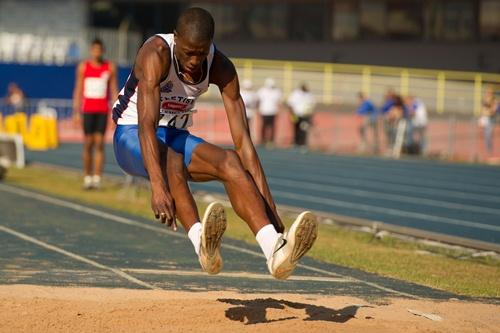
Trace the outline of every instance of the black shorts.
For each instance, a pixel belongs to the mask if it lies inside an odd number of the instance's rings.
[[[105,133],[108,121],[108,113],[83,113],[83,124],[84,134],[86,135],[98,133],[104,135]]]
[[[266,127],[270,127],[268,126],[274,127],[275,119],[276,116],[274,115],[264,115],[263,117],[262,115],[263,122],[263,126]]]

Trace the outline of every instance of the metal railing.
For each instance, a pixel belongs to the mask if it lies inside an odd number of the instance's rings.
[[[425,102],[429,111],[439,114],[452,113],[466,115],[479,115],[481,107],[481,99],[486,88],[490,85],[498,90],[500,86],[500,74],[467,72],[431,70],[361,65],[354,65],[325,63],[278,61],[234,58],[234,62],[241,79],[250,79],[256,88],[261,87],[268,76],[274,78],[286,96],[297,86],[303,82],[307,82],[311,90],[325,106],[340,109],[344,106],[352,107],[357,104],[357,92],[363,92],[375,102],[382,102],[384,94],[388,88],[393,88],[400,94],[404,96],[411,94],[418,97]],[[218,93],[216,89],[211,89],[208,96],[214,96]]]
[[[16,106],[9,104],[4,100],[0,100],[0,114],[4,117],[8,116],[16,112],[23,112],[29,117],[35,113],[46,112],[49,110],[57,115],[57,119],[61,120],[70,118],[72,115],[72,100],[64,99],[25,99],[20,105]]]
[[[495,156],[500,157],[500,135],[494,136],[494,153],[486,152],[483,129],[478,124],[477,117],[471,114],[458,117],[454,114],[440,116],[436,115],[430,117],[427,129],[427,155],[434,157],[452,158],[472,161],[481,160],[488,156]],[[363,142],[359,134],[359,119],[353,112],[319,111],[313,115],[313,125],[309,135],[308,144],[310,148],[331,153],[372,153],[376,151],[382,154],[386,153],[390,148],[384,130],[383,119],[379,120],[377,131],[377,143],[374,139],[374,134],[371,129],[367,135],[368,143],[371,147],[378,146],[379,149],[363,148]],[[200,136],[212,143],[221,144],[231,144],[232,140],[224,108],[220,102],[205,102],[196,103],[198,111],[194,119],[194,126],[190,129],[193,134]],[[19,111],[26,113],[28,121],[34,113],[49,113],[57,115],[60,139],[73,141],[82,139],[82,131],[72,123],[72,101],[64,99],[27,99]],[[285,148],[293,145],[293,125],[287,112],[283,110],[278,115],[276,121],[276,132],[275,145]],[[259,144],[260,138],[261,118],[257,115],[251,123],[254,142]],[[0,114],[4,120],[17,110],[0,99]],[[109,140],[113,133],[108,133]]]

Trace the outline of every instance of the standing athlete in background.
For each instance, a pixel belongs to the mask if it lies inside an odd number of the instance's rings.
[[[108,120],[110,100],[118,97],[116,66],[109,61],[103,59],[104,51],[104,46],[101,40],[96,39],[91,43],[90,50],[90,59],[81,62],[78,66],[76,74],[76,80],[73,98],[73,113],[75,123],[80,124],[83,116],[84,145],[82,155],[84,176],[83,185],[84,189],[99,188],[100,186],[104,161],[104,137],[106,130]]]
[[[279,218],[260,162],[249,134],[244,104],[240,95],[237,73],[231,61],[216,48],[212,42],[214,33],[214,20],[206,10],[199,8],[190,8],[179,17],[174,34],[158,34],[147,40],[138,52],[133,69],[113,109],[113,118],[117,123],[114,138],[115,157],[123,170],[130,174],[149,178],[152,192],[152,209],[156,217],[174,226],[176,213],[195,249],[202,267],[207,273],[217,274],[223,266],[219,250],[221,239],[226,227],[225,213],[221,205],[213,202],[208,208],[204,218],[200,223],[196,205],[187,184],[187,177],[194,181],[218,180],[222,182],[237,214],[248,224],[267,259],[268,269],[275,278],[285,279],[292,273],[298,261],[312,246],[317,234],[317,223],[312,213],[303,212],[284,236],[284,227]],[[189,133],[187,128],[192,125],[196,99],[207,90],[211,82],[219,87],[227,115],[234,144],[234,150],[225,150]]]
[[[258,108],[259,112],[262,117],[261,139],[261,143],[270,147],[274,146],[276,122],[276,117],[280,110],[283,97],[282,91],[276,85],[275,79],[267,78],[264,83],[264,86],[257,91],[258,99]]]
[[[309,89],[306,83],[302,83],[301,85],[292,91],[287,101],[288,106],[292,112],[294,125],[294,145],[301,147],[307,147],[308,134],[311,127],[313,114],[316,103],[315,97]]]

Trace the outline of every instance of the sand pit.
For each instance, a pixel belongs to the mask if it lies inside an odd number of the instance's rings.
[[[500,306],[458,301],[439,302],[426,300],[386,299],[371,303],[353,297],[280,294],[240,294],[236,292],[179,292],[118,289],[57,287],[46,287],[26,285],[0,286],[0,332],[198,332],[356,332],[441,332],[497,332],[500,325]],[[407,309],[440,316],[442,320],[436,321],[412,314]]]

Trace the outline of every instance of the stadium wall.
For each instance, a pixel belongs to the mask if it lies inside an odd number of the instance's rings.
[[[0,95],[5,95],[9,82],[16,82],[22,89],[27,97],[32,98],[71,99],[74,86],[75,78],[76,65],[53,66],[37,65],[0,64]],[[118,68],[118,72],[119,86],[121,87],[127,78],[131,68],[122,66]]]
[[[88,2],[80,0],[46,0],[42,1],[38,0],[0,0],[0,31],[11,31],[21,33],[48,33],[52,35],[76,34],[88,26]]]
[[[489,42],[475,43],[414,43],[391,41],[378,41],[319,43],[281,42],[239,42],[223,41],[216,44],[224,53],[236,58],[263,58],[274,60],[299,61],[305,59],[311,61],[384,66],[437,69],[441,70],[446,69],[464,71],[478,71],[494,73],[500,73],[500,43]]]

